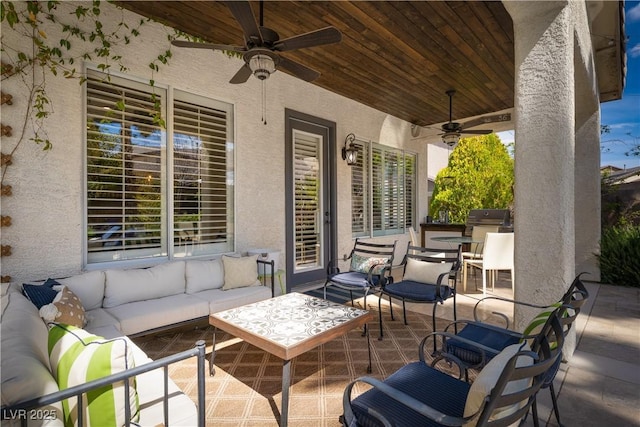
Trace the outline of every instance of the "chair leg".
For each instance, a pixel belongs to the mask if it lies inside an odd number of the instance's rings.
[[[554,388],[553,383],[550,383],[549,388],[552,400],[555,416],[559,427],[562,427],[562,424],[560,420],[559,409],[557,401],[557,397]]]
[[[432,317],[432,332],[436,332],[436,314],[437,302],[433,302]],[[437,351],[437,348],[435,336],[434,335],[433,344],[433,353],[434,357]]]
[[[323,299],[327,300],[326,299],[326,294],[328,282],[329,281],[325,282],[324,286],[323,287]]]
[[[486,288],[487,282],[486,284],[487,275],[488,271],[483,268],[482,272],[483,274],[483,298],[486,297]],[[490,275],[490,272],[489,273]]]
[[[406,313],[406,307],[405,300],[403,297],[402,301],[403,309],[403,316],[404,324],[407,325],[408,325]]]
[[[379,323],[379,335],[378,340],[382,340],[383,338],[383,329],[382,316],[381,303],[383,295],[384,294],[381,294],[378,303]]]
[[[537,408],[537,402],[535,398],[534,399],[531,408],[532,413],[532,417],[534,425],[534,427],[539,427],[539,422]]]

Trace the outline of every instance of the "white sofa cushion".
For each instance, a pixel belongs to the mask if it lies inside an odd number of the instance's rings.
[[[62,279],[56,279],[59,283],[66,286],[74,293],[78,296],[86,310],[92,310],[101,307],[104,296],[105,282],[105,273],[102,271],[93,271]]]
[[[102,308],[98,308],[85,313],[86,318],[88,322],[84,329],[97,335],[106,336],[101,333],[96,332],[97,329],[109,326],[114,328],[119,331],[120,325],[118,320],[107,311]],[[109,336],[105,338],[109,338],[113,336]],[[122,336],[122,333],[118,334]]]
[[[9,405],[58,391],[58,385],[50,372],[47,351],[47,327],[39,316],[37,308],[19,292],[10,292],[2,298],[8,298],[8,303],[0,324],[0,362],[1,384],[0,389],[2,406]],[[59,402],[43,408],[47,414],[52,413],[58,415],[54,420],[30,420],[28,426],[62,426],[62,406]],[[14,425],[19,425],[18,419]]]
[[[229,309],[271,298],[271,288],[264,286],[254,286],[250,287],[238,288],[231,291],[225,291],[221,289],[216,289],[203,291],[192,295],[199,298],[208,303],[210,314]]]
[[[118,270],[105,270],[106,279],[105,284],[105,296],[102,307],[109,308],[132,302],[147,300],[185,293],[185,261],[176,261],[144,269]]]
[[[200,299],[188,294],[180,294],[167,297],[129,303],[106,309],[107,311],[119,321],[121,330],[123,334],[128,335],[137,333],[185,321],[191,320],[203,317],[209,315],[208,303]]]
[[[186,261],[186,293],[191,294],[205,290],[214,289],[218,289],[222,287],[224,283],[224,271],[221,259],[205,260],[194,260]]]

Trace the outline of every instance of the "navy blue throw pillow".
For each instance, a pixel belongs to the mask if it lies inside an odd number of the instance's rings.
[[[41,285],[23,284],[23,294],[39,309],[43,306],[52,303],[58,292],[52,288],[55,285],[61,285],[53,279],[49,279]]]

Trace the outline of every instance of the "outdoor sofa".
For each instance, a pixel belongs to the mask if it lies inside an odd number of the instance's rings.
[[[262,281],[258,281],[258,262],[261,271],[273,272],[273,261],[266,262],[253,257],[226,257],[209,260],[174,261],[147,268],[94,271],[54,281],[25,284],[3,284],[0,341],[2,425],[62,426],[73,411],[58,401],[31,409],[34,400],[72,386],[72,376],[90,369],[80,363],[77,357],[62,379],[63,359],[79,347],[83,351],[107,344],[111,345],[109,364],[122,367],[121,372],[111,376],[121,385],[112,387],[119,425],[125,410],[135,415],[133,425],[171,425],[194,426],[202,424],[204,413],[186,396],[168,376],[166,367],[140,373],[146,364],[166,365],[191,356],[198,356],[199,398],[204,399],[204,349],[202,341],[193,349],[161,363],[153,362],[128,336],[146,334],[191,321],[205,318],[212,313],[273,297],[273,274],[264,274]],[[59,298],[53,302],[37,308],[40,296],[48,291],[44,288],[54,289]],[[81,328],[67,325],[69,315],[83,317],[85,326]],[[89,409],[83,425],[105,425],[91,418]],[[136,373],[135,379],[116,378],[127,371]],[[58,318],[50,319],[50,310],[58,310]],[[72,309],[79,300],[83,313]],[[132,406],[126,404],[125,395],[131,396]],[[66,387],[59,387],[60,380],[66,381],[68,376]],[[71,308],[60,308],[66,301]],[[63,404],[73,407],[74,400]],[[20,403],[33,401],[25,406]],[[85,402],[91,399],[88,393]]]

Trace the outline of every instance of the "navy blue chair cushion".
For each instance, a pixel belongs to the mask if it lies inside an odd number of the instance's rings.
[[[61,284],[52,279],[49,279],[41,285],[23,284],[23,294],[39,309],[43,306],[52,303],[58,292],[51,287]]]
[[[470,385],[451,376],[428,366],[422,362],[414,362],[404,366],[383,381],[393,387],[437,410],[452,416],[462,417]],[[390,421],[392,425],[406,427],[428,427],[441,425],[419,414],[375,389],[370,389],[352,401],[352,407],[358,421],[358,425],[364,427],[378,427],[383,426],[374,417],[368,414],[368,408],[381,414]]]
[[[363,288],[367,288],[371,286],[377,286],[380,282],[380,276],[376,275],[372,275],[372,283],[368,283],[368,274],[357,272],[353,272],[349,272],[339,273],[329,276],[329,281],[335,284],[347,286],[352,287]]]
[[[429,302],[436,302],[436,287],[437,285],[411,281],[403,281],[387,285],[383,292],[394,297],[409,299],[414,301]],[[440,285],[440,293],[441,300],[445,300],[449,298],[453,295],[453,290],[448,286],[444,285]]]
[[[491,359],[502,350],[510,345],[518,343],[520,339],[510,334],[483,327],[479,325],[471,323],[464,326],[464,328],[458,332],[457,336],[461,337],[479,344],[495,349],[495,353],[487,353],[485,363]],[[469,365],[476,365],[482,361],[482,355],[477,349],[471,345],[456,340],[452,338],[446,341],[446,352],[455,356]]]

